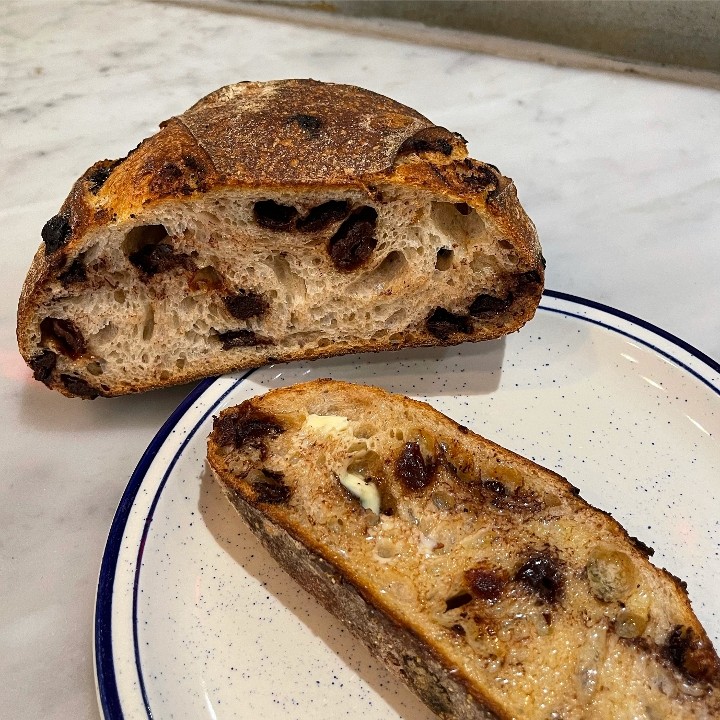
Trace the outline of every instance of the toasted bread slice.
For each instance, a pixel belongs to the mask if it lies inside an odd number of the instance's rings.
[[[720,659],[691,608],[683,582],[649,562],[650,551],[607,514],[588,505],[566,479],[469,431],[427,405],[376,388],[326,380],[271,391],[219,414],[207,445],[209,462],[228,498],[281,566],[353,631],[441,717],[458,719],[549,720],[708,718],[720,716]]]
[[[271,362],[427,345],[443,345],[494,338],[517,329],[533,316],[544,285],[543,261],[534,226],[520,207],[513,183],[491,166],[468,158],[464,140],[405,106],[361,88],[302,80],[235,84],[212,93],[181,115],[162,123],[161,130],[121,160],[95,163],[76,183],[60,211],[42,229],[44,244],[34,258],[20,298],[17,330],[19,346],[35,377],[66,395],[89,398],[141,391]]]

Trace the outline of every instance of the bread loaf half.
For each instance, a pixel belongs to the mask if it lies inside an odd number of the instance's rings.
[[[533,315],[543,289],[543,263],[535,229],[518,202],[513,183],[493,166],[469,159],[463,137],[435,125],[415,111],[378,94],[350,86],[302,80],[260,83],[246,82],[222,88],[161,125],[161,130],[120,160],[97,162],[77,181],[61,209],[42,229],[43,245],[36,254],[23,289],[18,312],[18,346],[37,379],[67,395],[89,398],[135,392],[271,362],[422,345],[443,345],[494,338],[517,329]]]
[[[355,633],[441,717],[454,719],[577,720],[657,720],[720,717],[720,660],[691,609],[683,582],[648,562],[650,550],[605,513],[588,505],[564,478],[478,436],[424,404],[371,387],[323,380],[272,391],[219,414],[209,440],[208,460],[227,496],[279,564]]]

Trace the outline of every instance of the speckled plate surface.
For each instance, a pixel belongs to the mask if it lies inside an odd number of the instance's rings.
[[[106,719],[143,718],[334,719],[340,718],[429,720],[433,715],[394,679],[332,618],[278,569],[219,493],[205,468],[205,443],[213,417],[221,408],[278,386],[325,376],[377,385],[424,400],[474,430],[567,476],[590,503],[611,512],[630,532],[655,548],[655,562],[686,580],[693,605],[717,647],[720,643],[720,602],[715,588],[720,569],[720,366],[681,341],[626,314],[586,301],[547,291],[535,319],[520,332],[500,341],[442,349],[411,350],[270,367],[201,383],[175,411],[148,448],[131,479],[114,519],[103,559],[97,595],[95,626],[95,665],[100,705]]]

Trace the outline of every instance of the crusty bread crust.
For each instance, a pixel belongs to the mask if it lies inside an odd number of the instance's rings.
[[[476,700],[465,678],[455,672],[445,657],[427,644],[401,620],[377,610],[371,597],[365,597],[359,577],[351,577],[326,561],[320,553],[314,551],[281,526],[268,524],[262,511],[244,499],[242,495],[221,482],[221,487],[225,495],[281,567],[368,646],[373,656],[381,660],[398,676],[438,715],[456,720],[499,720],[505,716],[493,712],[484,704]]]
[[[161,124],[161,130],[119,161],[98,161],[76,182],[61,209],[42,231],[47,243],[35,255],[19,300],[17,334],[21,354],[46,384],[67,395],[106,396],[136,392],[266,363],[421,345],[448,345],[497,337],[518,329],[533,316],[543,290],[544,266],[535,228],[519,204],[513,183],[492,166],[469,159],[463,138],[435,125],[414,110],[375,93],[355,87],[302,80],[260,83],[246,82],[218,89],[182,114]],[[327,342],[323,345],[285,346],[281,343],[201,353],[178,368],[172,358],[121,379],[108,370],[103,378],[96,374],[106,357],[94,347],[74,362],[61,356],[57,370],[37,372],[39,353],[53,344],[39,330],[44,316],[57,310],[59,299],[90,298],[103,283],[118,282],[119,266],[102,261],[136,227],[174,221],[179,235],[202,216],[219,215],[214,227],[222,225],[224,208],[238,198],[279,198],[290,204],[352,196],[354,204],[380,208],[384,196],[415,198],[415,203],[453,203],[482,220],[485,234],[500,244],[512,262],[514,275],[531,280],[512,285],[513,303],[473,321],[459,332],[431,333],[420,323],[402,330],[400,339],[359,334],[350,342]],[[87,271],[104,282],[69,285],[61,279],[88,254],[96,263]],[[224,232],[221,241],[226,249],[235,246],[240,259],[254,241],[240,231]],[[203,259],[209,249],[205,238],[190,248]],[[175,286],[155,292],[155,297],[183,293]],[[60,316],[76,322],[64,304]],[[284,240],[277,245],[279,254],[288,252]],[[356,272],[372,271],[373,261]],[[78,382],[60,381],[62,374]]]
[[[322,380],[272,391],[219,414],[208,442],[208,461],[227,496],[280,565],[363,640],[441,717],[543,720],[547,718],[617,720],[635,718],[713,718],[720,712],[720,660],[691,608],[683,582],[648,562],[649,550],[607,514],[588,505],[564,478],[471,432],[424,404],[371,387]],[[342,478],[356,472],[380,489],[380,511],[362,508]],[[433,468],[420,484],[406,469]]]

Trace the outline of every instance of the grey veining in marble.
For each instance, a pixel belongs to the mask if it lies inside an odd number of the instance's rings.
[[[720,95],[712,90],[618,75],[563,69],[172,6],[127,0],[66,2],[5,0],[0,21],[0,231],[4,290],[0,303],[0,400],[3,410],[3,478],[0,482],[0,626],[1,718],[97,718],[93,683],[91,637],[94,588],[105,537],[118,499],[142,451],[187,388],[107,402],[69,401],[35,383],[16,352],[13,317],[24,274],[39,243],[39,228],[58,208],[77,176],[96,160],[122,156],[167,117],[180,112],[215,87],[244,79],[304,77],[359,84],[398,99],[468,138],[472,156],[491,162],[515,180],[523,204],[537,225],[548,263],[547,286],[616,306],[668,330],[714,358],[720,358]]]

